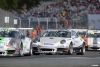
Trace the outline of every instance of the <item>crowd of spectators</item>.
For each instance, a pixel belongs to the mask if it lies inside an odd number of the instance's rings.
[[[36,8],[34,8],[29,11],[27,11],[25,12],[24,10],[24,14],[19,14],[21,15],[18,14],[19,17],[37,17],[35,18],[39,17],[37,18],[43,18],[47,17],[51,18],[54,17],[58,18],[62,19],[60,18],[68,19],[72,19],[72,21],[75,21],[87,19],[87,13],[95,14],[94,13],[100,14],[100,0],[61,0],[59,1],[55,0],[55,1],[49,4],[45,5],[41,4],[39,9],[38,7]]]
[[[93,1],[88,1],[89,6],[89,10],[88,13],[94,14],[95,13],[100,14],[100,0],[91,0]]]

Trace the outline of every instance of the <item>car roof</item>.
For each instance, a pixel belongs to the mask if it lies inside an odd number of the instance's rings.
[[[76,32],[86,32],[88,30],[86,29],[71,29],[74,30]]]
[[[47,29],[49,30],[45,30],[48,31],[73,31],[70,29]]]
[[[100,31],[98,30],[88,30],[88,33],[100,33]]]

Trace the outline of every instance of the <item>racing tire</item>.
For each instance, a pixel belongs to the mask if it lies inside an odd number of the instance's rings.
[[[20,57],[24,56],[23,49],[23,45],[21,45],[20,48],[19,52],[19,56],[22,56]]]
[[[81,52],[76,54],[79,55],[84,55],[85,53],[85,44],[83,42],[83,44],[80,50],[81,50]]]
[[[73,53],[73,45],[72,42],[69,46],[68,53],[68,55],[72,55]]]
[[[85,53],[85,45],[84,42],[81,49],[81,53],[79,54],[84,55]]]
[[[33,52],[33,55],[40,55],[40,53],[37,53]]]

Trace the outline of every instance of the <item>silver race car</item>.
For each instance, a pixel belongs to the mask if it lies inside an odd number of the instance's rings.
[[[0,56],[24,56],[25,54],[32,55],[32,51],[31,46],[32,48],[31,43],[31,39],[27,37],[24,36],[23,31],[15,29],[10,29],[8,30],[0,30]]]
[[[74,53],[72,52],[76,52],[78,54],[82,54],[82,56],[85,52],[85,43],[84,39],[81,38],[77,36],[75,31],[71,30],[48,30],[45,32],[44,33],[40,38],[36,38],[33,42],[32,45],[33,43],[33,54],[38,54],[42,53],[47,54],[57,54],[55,53],[63,54],[67,53],[71,55],[72,54]]]

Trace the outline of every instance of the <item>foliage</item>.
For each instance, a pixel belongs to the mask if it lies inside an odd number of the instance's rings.
[[[11,11],[12,10],[21,10],[24,5],[26,4],[27,9],[26,7],[27,11],[28,10],[32,8],[33,7],[38,6],[36,5],[40,4],[40,1],[51,1],[49,0],[0,0],[0,8],[4,9],[5,10]]]
[[[0,0],[0,8],[1,8],[5,10],[16,10],[18,6],[17,2],[19,1],[17,0]]]

